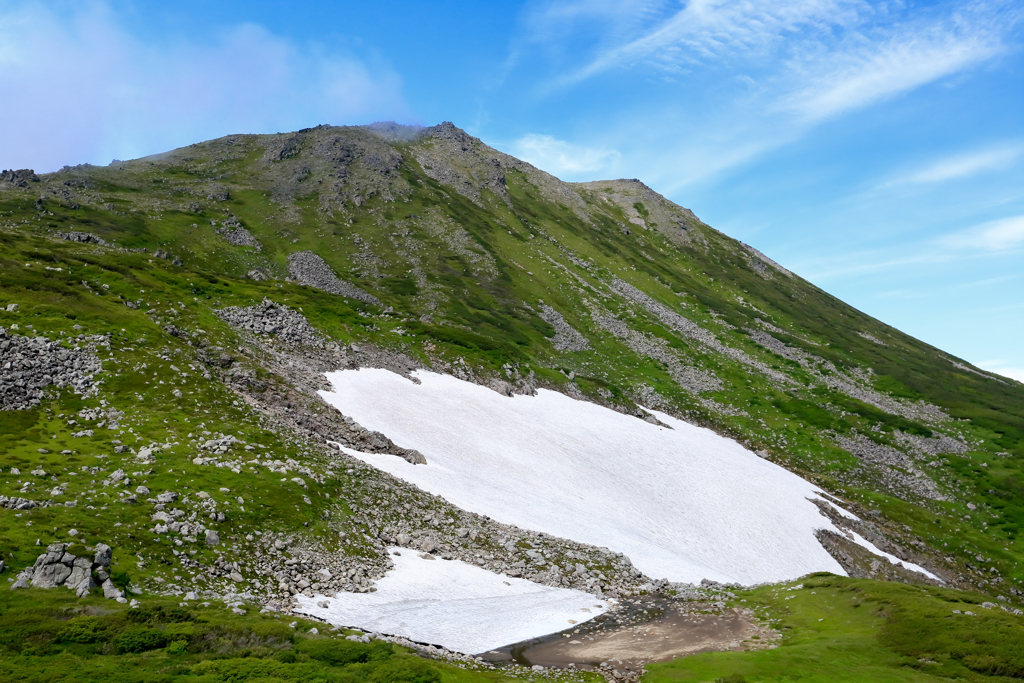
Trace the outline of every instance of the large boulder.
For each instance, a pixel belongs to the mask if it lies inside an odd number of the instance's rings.
[[[33,587],[42,588],[54,588],[63,584],[72,573],[72,569],[64,564],[58,562],[51,564],[45,564],[40,567],[37,567],[32,579],[32,583]]]

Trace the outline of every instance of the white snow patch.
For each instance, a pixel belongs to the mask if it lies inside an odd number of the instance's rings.
[[[879,549],[872,543],[855,532],[850,531],[848,532],[852,537],[854,542],[864,548],[875,554],[885,558],[894,564],[899,564],[906,568],[923,574],[931,578],[939,581],[945,583],[942,579],[924,568],[918,565],[905,560],[902,560],[895,556]]]
[[[384,369],[363,369],[326,373],[334,390],[320,392],[325,400],[367,428],[384,433],[400,446],[417,449],[427,458],[427,465],[413,465],[393,455],[349,452],[369,464],[444,498],[453,504],[506,523],[624,552],[647,576],[696,583],[703,579],[749,584],[781,581],[816,571],[846,574],[814,537],[815,529],[837,530],[811,501],[818,497],[816,486],[714,432],[653,411],[671,430],[551,391],[539,390],[537,397],[508,396],[450,376],[418,371],[419,384]]]
[[[550,587],[498,574],[458,561],[432,559],[405,548],[390,548],[395,567],[376,583],[378,591],[370,593],[337,593],[334,597],[297,595],[298,611],[323,619],[331,624],[404,637],[415,641],[439,645],[458,652],[474,654],[563,630],[607,611],[609,602],[580,591]],[[327,609],[317,605],[326,599],[329,603]]]

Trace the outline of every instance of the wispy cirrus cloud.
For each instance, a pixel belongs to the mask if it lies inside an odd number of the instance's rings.
[[[891,250],[862,250],[808,262],[799,271],[814,282],[853,276],[864,276],[874,273],[898,271],[918,267],[933,267],[939,264],[963,263],[969,261],[984,262],[1001,253],[1016,252],[1024,247],[1024,214],[986,222],[933,239],[900,246],[900,255],[894,256]],[[878,297],[918,298],[940,293],[999,284],[1019,279],[1022,275],[1015,273],[990,277],[966,282],[958,281],[937,289],[933,288],[927,292],[916,290],[896,290],[880,293]]]
[[[816,63],[806,58],[804,63],[794,64],[786,79],[800,83],[795,91],[781,97],[776,106],[791,111],[808,123],[814,123],[845,112],[863,107],[932,82],[976,65],[1000,53],[1003,48],[997,36],[986,30],[969,31],[964,35],[940,26],[913,27],[908,35],[899,35],[881,44],[869,44],[831,53]]]
[[[1010,165],[1024,154],[1024,144],[1017,142],[1000,143],[1000,145],[944,157],[911,171],[897,176],[883,183],[881,187],[937,183],[970,177],[985,172],[1002,170]]]
[[[986,222],[966,230],[948,235],[938,240],[938,244],[948,248],[991,252],[1009,250],[1024,247],[1024,215],[1019,215]]]
[[[0,129],[0,165],[51,171],[65,164],[109,162],[111,158],[131,158],[230,133],[292,130],[320,123],[362,123],[366,119],[409,116],[401,94],[402,80],[390,69],[343,52],[331,53],[287,40],[258,25],[243,22],[206,41],[168,40],[154,43],[141,40],[124,27],[117,13],[102,3],[84,4],[59,13],[42,4],[28,3],[13,9],[0,6],[0,91],[4,92],[4,124]]]
[[[713,60],[732,59],[741,60],[772,46],[791,34],[804,29],[828,25],[843,25],[857,21],[857,8],[864,4],[855,0],[799,0],[783,3],[766,0],[750,0],[740,3],[723,0],[693,0],[672,13],[647,12],[653,23],[637,28],[637,34],[618,44],[604,46],[588,63],[559,79],[557,83],[562,86],[570,85],[615,68],[643,65],[664,69],[677,70]],[[617,14],[623,3],[609,3],[609,13]]]
[[[602,171],[612,167],[621,156],[619,152],[613,149],[594,148],[570,143],[548,135],[536,134],[527,134],[514,141],[510,147],[510,153],[553,175],[560,177]]]
[[[823,121],[885,101],[976,67],[1009,51],[1005,37],[1024,19],[1024,11],[1002,0],[913,9],[861,0],[797,0],[782,3],[769,0],[691,0],[687,2],[642,2],[636,16],[627,16],[630,3],[605,0],[588,5],[575,0],[537,5],[526,24],[535,42],[573,44],[576,60],[563,54],[553,75],[539,85],[542,94],[553,95],[616,73],[679,82],[681,102],[697,101],[703,109],[721,111],[723,115],[702,123],[697,135],[665,152],[675,159],[694,155],[712,158],[714,170],[695,179],[700,182],[798,140]],[[673,127],[652,117],[642,124],[661,128],[673,134]],[[682,187],[677,181],[669,191]]]

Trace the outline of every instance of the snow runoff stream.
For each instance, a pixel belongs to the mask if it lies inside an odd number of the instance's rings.
[[[327,373],[333,391],[320,391],[324,400],[369,429],[382,432],[400,446],[420,450],[428,464],[415,466],[396,456],[343,450],[376,467],[466,509],[505,523],[624,552],[648,577],[695,583],[704,579],[745,584],[784,581],[815,571],[845,572],[815,538],[815,529],[837,530],[810,500],[821,498],[816,486],[729,439],[661,413],[651,411],[667,428],[541,388],[536,396],[506,396],[479,385],[427,371],[413,373],[419,383],[384,369],[361,369]],[[397,586],[417,585],[388,596],[391,573],[379,583],[375,600],[390,603],[387,619],[347,621],[341,615],[356,618],[365,595],[339,593],[323,616],[333,623],[405,635],[466,652],[478,652],[494,647],[486,636],[464,644],[443,628],[423,629],[420,601],[455,599],[437,571],[460,563],[437,561],[430,580],[420,581],[413,577],[427,562],[409,563],[402,553],[394,571]],[[530,596],[551,601],[555,621],[569,619],[558,605],[564,589],[544,589],[552,594]],[[456,631],[480,629],[471,608]],[[490,603],[483,601],[478,606],[490,619],[499,619]],[[512,615],[520,609],[512,599],[500,610]],[[526,637],[549,634],[535,627]],[[508,585],[519,580],[493,574]]]

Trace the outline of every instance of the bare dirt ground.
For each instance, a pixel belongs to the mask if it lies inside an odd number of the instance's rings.
[[[709,604],[668,601],[630,604],[572,630],[518,644],[482,655],[484,659],[497,663],[510,661],[553,668],[614,669],[627,676],[638,674],[647,663],[666,661],[691,654],[712,651],[761,649],[772,647],[780,635],[758,622],[751,610],[743,608],[715,609]]]

